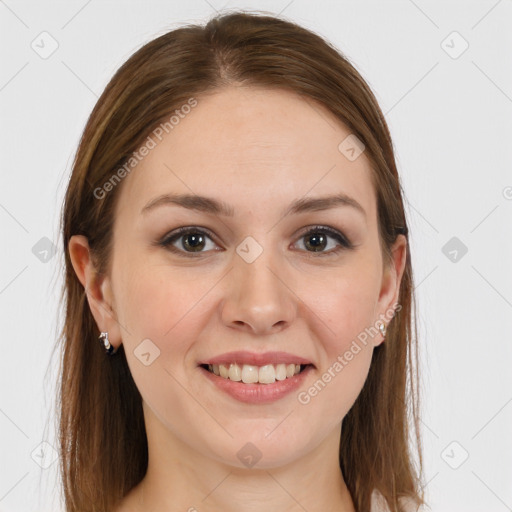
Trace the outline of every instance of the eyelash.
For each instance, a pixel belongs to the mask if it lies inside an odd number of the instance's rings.
[[[180,238],[188,234],[196,234],[207,235],[213,242],[215,237],[207,228],[189,227],[181,227],[163,237],[158,243],[156,244],[181,256],[195,258],[199,257],[208,251],[194,253],[181,250],[171,245]],[[299,236],[299,240],[311,234],[323,234],[328,235],[338,241],[340,245],[333,249],[327,252],[319,251],[321,252],[304,251],[310,253],[310,257],[323,257],[336,256],[340,251],[353,249],[354,245],[341,233],[331,228],[324,226],[315,226]]]

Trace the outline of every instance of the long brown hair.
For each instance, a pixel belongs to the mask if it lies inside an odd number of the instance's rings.
[[[108,512],[144,477],[149,460],[141,397],[129,371],[122,344],[115,357],[108,357],[97,340],[99,332],[87,302],[85,292],[71,264],[67,245],[72,235],[86,235],[98,275],[109,275],[114,213],[122,182],[98,200],[97,192],[130,158],[151,131],[177,108],[195,98],[228,85],[250,85],[287,90],[324,105],[362,141],[372,166],[372,180],[377,197],[379,235],[385,261],[389,263],[390,249],[399,232],[408,237],[401,186],[396,167],[391,137],[382,113],[368,85],[344,55],[324,39],[294,23],[262,13],[228,12],[211,19],[204,25],[188,25],[161,35],[136,51],[115,74],[100,97],[87,122],[73,164],[62,213],[62,233],[65,258],[65,278],[61,300],[65,301],[65,319],[56,350],[62,355],[57,406],[59,414],[60,467],[67,512]],[[408,245],[406,265],[399,294],[400,311],[390,323],[385,342],[375,348],[367,380],[356,401],[343,420],[339,457],[340,467],[358,512],[369,512],[373,490],[381,493],[392,512],[402,512],[401,497],[423,504],[421,480],[423,470],[419,423],[418,363],[415,306],[410,249]]]

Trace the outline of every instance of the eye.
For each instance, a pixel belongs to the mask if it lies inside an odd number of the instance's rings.
[[[214,236],[208,229],[192,227],[182,227],[168,234],[161,240],[157,242],[157,244],[175,253],[188,257],[194,257],[195,252],[199,257],[200,254],[214,250],[216,245],[213,241]],[[325,226],[315,226],[302,234],[298,240],[307,240],[303,244],[305,248],[305,252],[314,253],[309,256],[327,256],[334,255],[342,250],[351,249],[355,246],[340,232]],[[333,240],[338,243],[329,243],[329,239]],[[330,250],[325,250],[331,245]],[[210,239],[211,245],[207,245]]]
[[[193,227],[183,227],[165,236],[158,244],[174,252],[182,254],[187,256],[191,256],[195,253],[207,252],[202,249],[209,249],[207,242],[207,239],[212,240],[213,235],[207,230]]]
[[[306,240],[303,244],[306,249],[306,252],[311,252],[316,253],[320,256],[325,256],[334,255],[345,249],[351,249],[354,247],[351,243],[341,232],[325,226],[315,226],[304,233],[300,236],[300,240]],[[329,239],[333,239],[338,244],[332,242],[329,245]],[[330,246],[330,250],[325,250]]]

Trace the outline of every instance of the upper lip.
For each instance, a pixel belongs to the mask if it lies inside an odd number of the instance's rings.
[[[281,351],[276,351],[260,353],[257,353],[245,351],[232,351],[214,357],[208,358],[198,362],[198,365],[209,364],[223,364],[236,363],[242,365],[244,364],[258,366],[262,366],[268,364],[278,364],[282,363],[287,364],[301,364],[305,365],[309,364],[313,365],[310,361],[302,357],[289,353]]]

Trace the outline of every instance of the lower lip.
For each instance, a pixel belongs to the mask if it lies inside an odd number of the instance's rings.
[[[256,383],[250,384],[246,384],[240,381],[234,381],[218,376],[202,367],[197,367],[202,371],[205,376],[221,390],[237,400],[244,403],[259,404],[271,403],[276,401],[291,393],[301,386],[314,367],[308,366],[300,373],[284,380],[275,382],[270,384],[262,384]]]

